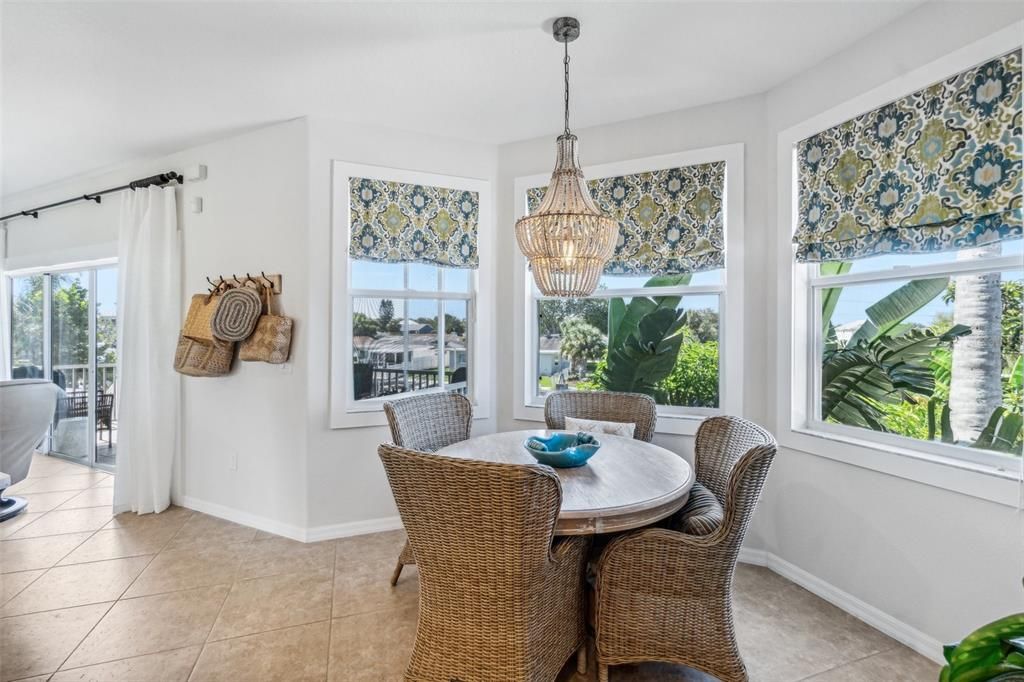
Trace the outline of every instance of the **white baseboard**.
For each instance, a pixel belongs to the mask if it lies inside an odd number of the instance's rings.
[[[174,503],[189,509],[302,542],[314,542],[399,529],[403,527],[399,516],[305,528],[280,522],[264,517],[237,510],[229,507],[187,496],[174,499]]]
[[[174,500],[174,503],[189,509],[254,528],[263,531],[302,542],[306,542],[306,529],[294,525],[282,523],[278,521],[225,506],[188,496],[183,496]]]
[[[382,518],[313,527],[306,531],[306,542],[312,542],[386,531],[402,529],[401,517],[395,516]]]
[[[945,664],[942,652],[943,644],[936,639],[833,585],[795,565],[765,550],[741,548],[739,560],[746,563],[765,567],[825,600],[936,663]]]

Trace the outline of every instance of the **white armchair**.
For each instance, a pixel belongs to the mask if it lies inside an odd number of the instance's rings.
[[[24,479],[28,473],[34,450],[44,435],[54,415],[57,399],[62,389],[46,379],[23,379],[0,382],[0,522],[23,511],[27,506],[27,500],[17,497],[4,497],[3,493],[6,488]]]

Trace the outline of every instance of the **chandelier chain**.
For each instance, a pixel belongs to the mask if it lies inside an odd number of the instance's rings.
[[[564,130],[566,136],[570,135],[569,118],[569,68],[570,58],[568,54],[568,42],[564,42]]]

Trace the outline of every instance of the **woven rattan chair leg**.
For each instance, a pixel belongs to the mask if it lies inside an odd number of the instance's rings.
[[[396,586],[402,572],[404,564],[400,557],[397,562],[394,570],[390,580],[390,583],[392,587]]]
[[[598,678],[599,682],[608,682],[609,678],[609,666],[604,664],[598,663]]]
[[[585,641],[577,652],[577,672],[582,675],[585,675],[587,671],[587,644]]]

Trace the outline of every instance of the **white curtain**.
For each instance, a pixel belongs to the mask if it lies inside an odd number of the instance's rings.
[[[117,467],[114,490],[114,511],[159,512],[169,507],[173,472],[179,449],[179,421],[180,381],[173,365],[180,315],[181,255],[174,188],[141,189],[123,192],[120,212],[117,381],[118,422]]]
[[[7,255],[7,226],[0,226],[0,380],[10,379],[11,365],[11,354],[10,343],[12,330],[11,325],[10,311],[11,295],[7,277],[4,272],[5,263]]]

